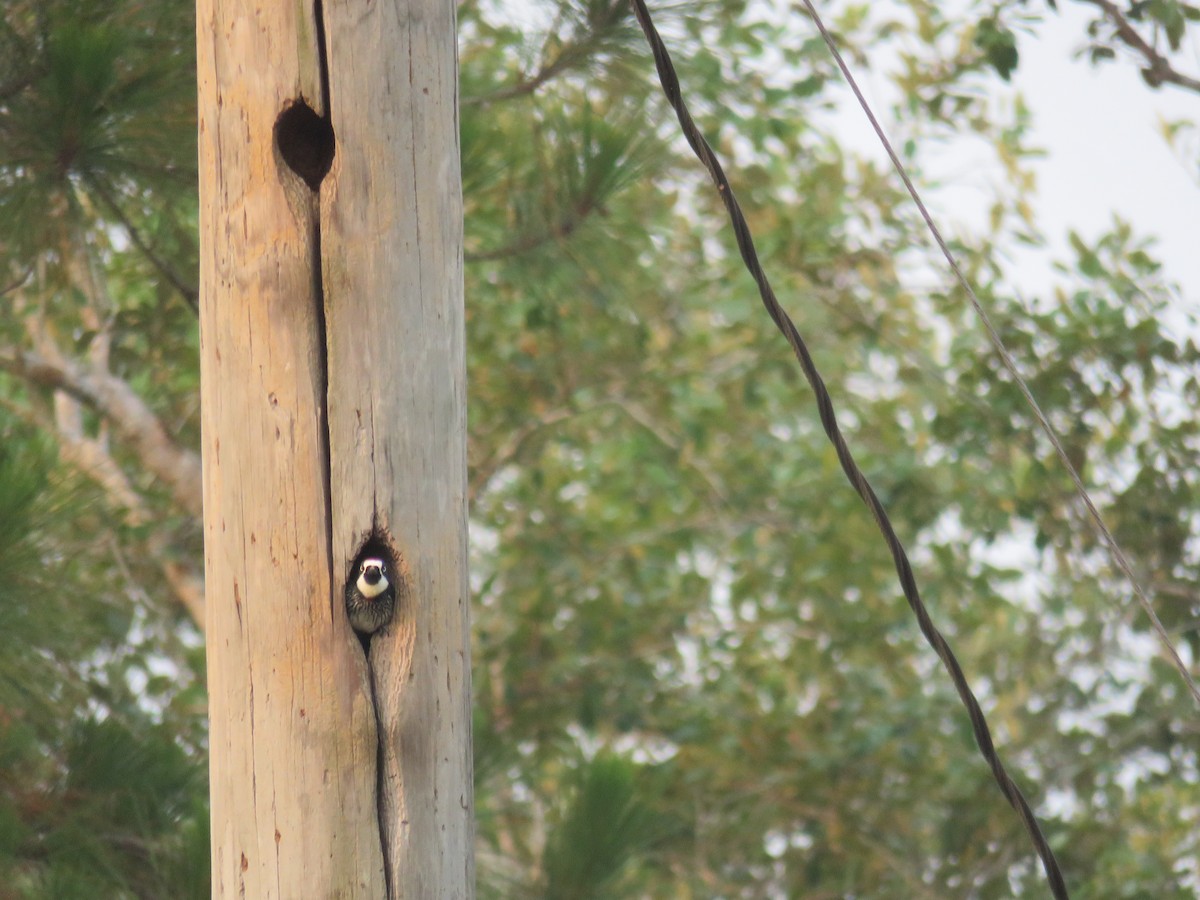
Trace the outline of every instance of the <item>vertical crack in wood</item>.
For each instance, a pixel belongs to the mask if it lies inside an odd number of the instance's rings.
[[[384,801],[386,784],[385,776],[384,737],[377,694],[375,670],[370,661],[368,654],[368,672],[372,703],[376,719],[377,746],[376,751],[376,810],[382,854],[386,897],[390,899],[393,895],[393,877],[390,857],[387,851],[385,805]]]
[[[324,457],[323,471],[327,550],[329,562],[331,597],[340,598],[343,594],[334,585],[335,574],[341,567],[335,566],[333,548],[332,462],[329,411],[329,339],[325,306],[326,301],[324,288],[320,193],[318,187],[315,198],[316,204],[313,226],[313,239],[311,243],[313,258],[312,268],[314,283],[315,309],[319,338],[318,343],[320,383],[319,387],[320,419],[320,435]],[[321,97],[320,101],[323,117],[328,123],[332,123],[331,100],[329,86],[326,40],[322,0],[314,0],[314,13]]]
[[[323,0],[314,0],[314,15],[318,56],[319,76],[322,104],[322,111],[325,118],[331,122],[332,118],[328,60],[328,46],[324,19]]]
[[[318,387],[319,419],[319,434],[323,459],[322,472],[326,546],[330,577],[329,591],[335,605],[344,594],[334,583],[342,567],[335,565],[333,547],[332,466],[329,413],[329,399],[328,342],[322,270],[321,221],[318,198],[316,211],[312,223],[312,265],[318,336],[318,364],[320,383]]]
[[[329,353],[330,339],[327,328],[326,297],[323,281],[323,256],[321,242],[321,204],[318,190],[313,243],[315,288],[317,320],[320,337],[320,369],[321,434],[324,456],[324,487],[327,524],[327,536],[331,578],[345,567],[334,565],[331,427],[329,415],[330,401]],[[393,897],[393,876],[390,857],[387,851],[387,833],[384,798],[385,794],[384,760],[385,734],[377,694],[375,670],[371,662],[368,639],[364,651],[376,730],[376,816],[387,898]],[[313,12],[316,36],[323,119],[332,126],[332,98],[329,73],[328,46],[323,0],[314,0]],[[330,585],[336,602],[344,596],[343,591]],[[375,514],[373,509],[372,521],[374,526]]]

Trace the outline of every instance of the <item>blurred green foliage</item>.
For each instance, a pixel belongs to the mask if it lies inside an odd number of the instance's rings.
[[[607,0],[563,0],[519,7],[471,0],[459,6],[468,311],[475,725],[480,895],[504,897],[1001,897],[1042,895],[1043,885],[1023,835],[974,751],[965,717],[899,595],[887,553],[827,446],[809,396],[737,260],[716,198],[675,132],[627,6]],[[10,0],[0,17],[0,416],[0,897],[208,896],[203,653],[171,573],[200,559],[199,524],[177,507],[101,410],[71,407],[13,363],[16,351],[51,346],[128,384],[183,447],[198,445],[194,94],[192,5],[181,2]],[[1036,806],[1078,896],[1191,898],[1200,885],[1200,806],[1196,714],[1085,521],[1071,487],[950,279],[926,253],[923,227],[887,171],[839,137],[836,112],[848,98],[811,23],[793,9],[714,0],[655,9],[699,123],[726,160],[776,288],[812,346],[857,454],[913,552],[922,590],[988,708],[1005,759]],[[998,178],[979,232],[959,234],[955,250],[1183,650],[1200,653],[1197,426],[1200,359],[1179,295],[1148,241],[1123,222],[1069,236],[1070,254],[1033,297],[1012,288],[1011,247],[1046,253],[1032,210],[1034,121],[1006,83],[1047,10],[1026,2],[970,3],[953,13],[915,0],[890,6],[840,5],[830,21],[857,69],[881,60],[898,93],[896,137],[919,174],[928,151],[965,135],[991,149]],[[1193,8],[1169,1],[1123,7],[1133,24],[1162,29],[1169,47],[1183,47]],[[1085,39],[1099,62],[1123,46],[1103,18]],[[81,446],[112,465],[89,468]]]

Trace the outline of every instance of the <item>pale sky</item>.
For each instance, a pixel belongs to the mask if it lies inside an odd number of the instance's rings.
[[[1190,162],[1175,155],[1160,132],[1160,119],[1200,119],[1200,95],[1169,86],[1151,91],[1130,61],[1122,58],[1096,69],[1085,59],[1073,59],[1074,53],[1084,42],[1089,7],[1068,0],[1059,3],[1059,14],[1050,13],[1033,41],[1024,35],[1019,45],[1020,64],[1014,80],[1034,112],[1037,141],[1050,155],[1038,163],[1037,209],[1046,233],[1055,238],[1072,226],[1086,238],[1094,237],[1107,228],[1114,211],[1132,223],[1138,233],[1159,238],[1156,256],[1166,264],[1169,277],[1180,284],[1182,300],[1193,313],[1200,313],[1200,163],[1196,159],[1200,144],[1193,142]],[[1200,45],[1196,41],[1180,68],[1192,75],[1200,71]]]
[[[1057,14],[1043,5],[1045,21],[1031,34],[1019,34],[1020,63],[1009,86],[994,75],[990,81],[997,99],[1020,91],[1034,118],[1026,143],[1046,152],[1046,157],[1029,163],[1038,177],[1033,201],[1037,224],[1050,244],[1050,250],[1007,248],[1012,260],[1003,266],[1006,278],[1024,295],[1046,297],[1054,276],[1050,262],[1070,259],[1066,235],[1071,228],[1089,242],[1111,228],[1114,213],[1133,224],[1136,236],[1158,238],[1150,254],[1164,263],[1168,279],[1180,285],[1180,306],[1200,315],[1200,137],[1192,141],[1190,164],[1173,154],[1161,132],[1160,119],[1200,118],[1200,96],[1170,86],[1154,91],[1144,84],[1133,61],[1121,58],[1098,69],[1076,53],[1085,43],[1090,7],[1071,0],[1060,0]],[[991,150],[975,137],[948,142],[923,141],[919,153],[923,177],[916,183],[946,240],[983,230],[991,203],[1006,177]],[[907,136],[889,114],[900,93],[888,80],[889,61],[877,53],[868,72],[852,65],[854,74],[893,143],[898,148]],[[845,144],[884,164],[887,158],[848,89],[842,106],[832,117],[832,128]],[[1200,73],[1200,41],[1194,41],[1196,49],[1180,67],[1190,74]],[[834,21],[842,0],[817,6],[827,23]],[[926,264],[942,272],[946,265],[931,243]],[[879,6],[875,14],[909,16],[899,7]],[[812,27],[797,13],[797,27]]]
[[[1020,90],[1034,117],[1029,143],[1048,154],[1031,164],[1038,175],[1034,200],[1037,222],[1050,244],[1050,251],[1012,249],[1017,265],[1004,265],[1006,276],[1023,295],[1046,296],[1053,277],[1050,262],[1070,258],[1065,234],[1072,228],[1089,241],[1110,228],[1114,213],[1130,222],[1138,236],[1158,239],[1151,254],[1165,264],[1168,279],[1179,285],[1181,308],[1200,317],[1200,132],[1191,139],[1191,159],[1180,159],[1169,148],[1160,128],[1161,119],[1200,119],[1200,96],[1169,85],[1154,91],[1144,84],[1132,59],[1124,56],[1097,69],[1076,53],[1086,42],[1086,26],[1096,8],[1073,0],[1059,0],[1056,13],[1042,0],[1030,0],[1030,9],[1041,9],[1045,21],[1031,34],[1019,34],[1020,63],[1010,86],[995,77],[990,78],[998,96]],[[990,152],[971,139],[947,146],[923,144],[920,156],[926,177],[944,187],[921,191],[946,239],[983,227],[996,188],[1004,177]],[[904,136],[889,116],[899,92],[887,80],[888,59],[877,53],[868,72],[855,67],[855,75],[894,144],[900,145]],[[886,163],[884,154],[848,90],[843,91],[846,102],[831,118],[835,134],[862,154]],[[816,33],[811,23],[789,0],[759,0],[769,18],[789,20],[797,30]],[[506,14],[532,30],[547,27],[543,8],[518,0],[507,4]],[[1190,75],[1200,75],[1200,38],[1194,37],[1179,67]],[[819,13],[830,25],[848,0],[816,0]],[[910,18],[902,7],[876,0],[871,13],[881,18],[894,14]],[[947,0],[941,4],[969,15],[969,0]],[[931,248],[928,264],[944,271],[945,264]],[[665,106],[651,107],[666,116]]]

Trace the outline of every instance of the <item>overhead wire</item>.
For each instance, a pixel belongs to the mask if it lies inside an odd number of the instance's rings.
[[[650,46],[663,92],[676,114],[683,133],[692,150],[711,175],[727,211],[744,264],[757,284],[764,307],[789,343],[814,393],[821,422],[849,482],[869,509],[890,550],[902,590],[923,635],[945,667],[967,711],[976,743],[1003,795],[1017,813],[1041,862],[1055,900],[1065,900],[1069,897],[1061,868],[1030,806],[999,758],[986,718],[948,642],[933,623],[919,592],[909,558],[880,500],[856,462],[839,427],[831,396],[803,339],[778,300],[761,265],[747,221],[717,157],[697,127],[682,96],[679,80],[667,49],[655,27],[644,0],[631,0],[635,15]]]
[[[1108,528],[1056,432],[1020,373],[1012,356],[991,319],[940,232],[915,186],[877,119],[822,19],[810,0],[802,0],[805,6],[885,151],[920,213],[934,240],[967,296],[1003,366],[1009,372],[1070,477],[1090,519],[1117,567],[1127,579],[1138,602],[1146,613],[1164,654],[1178,672],[1196,703],[1200,706],[1200,690],[1174,645],[1122,549]]]

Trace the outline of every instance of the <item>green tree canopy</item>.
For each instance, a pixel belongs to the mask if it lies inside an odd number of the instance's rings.
[[[478,832],[481,894],[500,897],[1042,896],[1042,877],[1021,830],[976,754],[964,713],[898,592],[889,556],[826,443],[809,394],[741,268],[716,198],[676,132],[627,5],[607,0],[551,0],[531,6],[466,2],[459,7],[467,273]],[[0,883],[27,897],[207,895],[195,283],[194,21],[186,2],[9,2],[0,18],[0,631]],[[813,348],[853,447],[913,554],[922,591],[984,702],[1006,761],[1034,804],[1077,896],[1192,897],[1200,886],[1196,711],[1084,517],[1072,487],[952,281],[927,251],[923,225],[889,172],[841,139],[834,114],[848,95],[809,19],[793,9],[717,2],[655,9],[698,122],[726,161],[778,293]],[[853,65],[897,85],[896,137],[918,176],[941,143],[969,133],[991,149],[999,177],[986,228],[956,236],[955,250],[1180,647],[1192,661],[1200,651],[1196,431],[1200,353],[1179,320],[1183,293],[1156,259],[1152,240],[1118,219],[1097,239],[1079,237],[1035,295],[1017,293],[1005,253],[1018,242],[1049,254],[1031,210],[1037,123],[1006,82],[1052,7],[1009,1],[947,8],[915,2],[838,5],[828,16]],[[1079,44],[1097,64],[1125,65],[1155,89],[1195,91],[1186,50],[1198,13],[1189,4],[1080,1],[1097,17]]]

